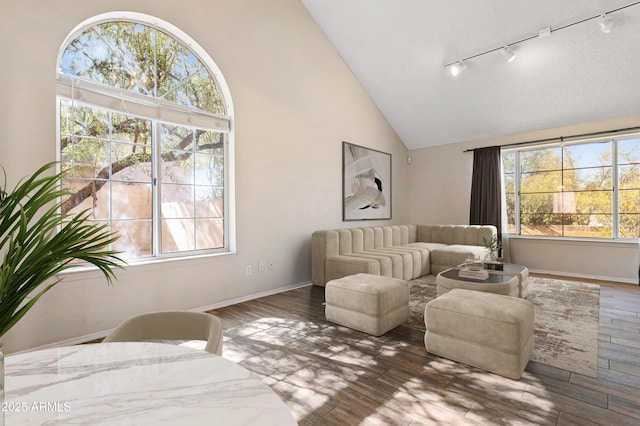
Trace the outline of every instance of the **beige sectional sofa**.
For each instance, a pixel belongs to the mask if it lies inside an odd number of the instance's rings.
[[[312,284],[324,287],[328,281],[357,273],[366,273],[408,280],[429,274],[436,274],[444,270],[461,264],[471,255],[477,255],[483,258],[487,251],[484,245],[484,239],[490,240],[497,232],[496,227],[488,225],[394,225],[390,226],[337,229],[315,231],[312,235]]]

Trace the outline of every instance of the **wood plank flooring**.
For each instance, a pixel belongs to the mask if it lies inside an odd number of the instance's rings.
[[[522,379],[515,381],[429,354],[424,350],[423,333],[402,325],[380,337],[371,336],[327,322],[324,317],[324,288],[311,286],[211,311],[222,319],[225,335],[223,356],[258,374],[286,403],[300,425],[560,425],[640,425],[640,287],[633,285],[600,283],[599,378],[589,377],[530,361]]]

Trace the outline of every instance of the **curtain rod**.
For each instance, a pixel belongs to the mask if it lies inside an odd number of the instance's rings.
[[[566,136],[561,136],[550,138],[509,144],[486,147],[477,148],[464,150],[463,152],[472,152],[480,149],[500,147],[501,148],[508,147],[512,147],[555,141],[564,141],[565,139],[569,139],[598,136],[612,135],[624,132],[640,131],[640,126],[635,127],[625,128],[605,131],[596,132]]]

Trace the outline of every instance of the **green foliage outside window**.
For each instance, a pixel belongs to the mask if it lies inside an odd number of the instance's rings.
[[[505,152],[503,156],[503,163],[509,232],[514,233],[518,222],[521,235],[609,238],[640,238],[640,139],[630,138],[626,139],[573,144]],[[516,218],[516,205],[517,201],[519,214]],[[617,157],[613,158],[613,152],[617,152]],[[613,181],[617,174],[617,184]],[[515,188],[519,182],[519,191]],[[618,231],[615,236],[616,224]]]

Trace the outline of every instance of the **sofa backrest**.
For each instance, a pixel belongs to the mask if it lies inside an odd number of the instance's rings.
[[[497,233],[497,228],[492,225],[418,225],[417,229],[418,241],[423,242],[427,242],[447,244],[471,245],[484,246],[484,239],[491,240]]]

